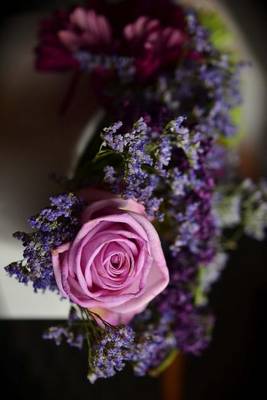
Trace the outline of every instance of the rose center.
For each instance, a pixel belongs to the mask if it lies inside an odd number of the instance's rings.
[[[121,263],[122,259],[121,261],[121,256],[117,254],[116,254],[112,256],[110,260],[111,265],[115,268],[116,268],[116,269],[120,267]]]
[[[118,279],[122,279],[126,278],[129,273],[131,264],[131,262],[128,255],[123,252],[119,251],[115,252],[106,260],[105,265],[106,272],[110,278]]]

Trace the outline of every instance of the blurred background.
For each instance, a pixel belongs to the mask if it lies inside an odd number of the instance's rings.
[[[34,395],[40,399],[54,399],[61,395],[66,399],[79,399],[84,397],[117,399],[153,396],[154,399],[216,400],[249,397],[255,399],[261,392],[261,398],[267,397],[264,362],[267,355],[265,340],[267,336],[266,310],[267,306],[267,245],[243,238],[238,251],[233,253],[228,266],[211,292],[211,304],[217,317],[213,341],[209,349],[200,358],[180,357],[161,379],[135,378],[128,371],[109,381],[90,386],[85,378],[86,362],[84,355],[75,350],[63,347],[59,349],[41,339],[42,332],[52,320],[66,317],[69,305],[52,294],[34,294],[32,290],[7,277],[0,268],[0,328],[2,364],[5,368],[3,380],[6,384],[11,399],[19,394],[21,399]],[[38,74],[33,67],[33,49],[35,45],[38,20],[54,7],[68,1],[20,0],[10,2],[2,8],[0,38],[0,125],[0,265],[6,265],[11,261],[20,257],[21,248],[12,237],[13,231],[26,229],[25,217],[33,214],[46,203],[48,194],[58,189],[48,176],[53,171],[63,175],[69,172],[79,156],[98,116],[98,111],[87,80],[81,81],[68,112],[63,116],[59,116],[59,108],[68,86],[70,76],[66,74]],[[266,14],[263,1],[235,0],[192,0],[183,2],[219,9],[230,29],[234,33],[236,50],[240,52],[240,57],[253,63],[243,74],[244,109],[242,125],[245,135],[240,147],[242,173],[246,176],[256,177],[267,173],[267,161],[265,154],[267,143],[266,83],[267,79]]]

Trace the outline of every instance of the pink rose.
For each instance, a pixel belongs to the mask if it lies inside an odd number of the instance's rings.
[[[158,234],[146,215],[143,206],[132,200],[124,200],[103,192],[94,190],[87,190],[82,193],[82,197],[91,202],[85,209],[82,216],[82,226],[73,242],[64,244],[53,251],[52,260],[56,281],[61,294],[80,306],[99,313],[107,321],[115,325],[122,323],[128,323],[134,315],[143,311],[151,300],[165,289],[169,281],[169,274]]]

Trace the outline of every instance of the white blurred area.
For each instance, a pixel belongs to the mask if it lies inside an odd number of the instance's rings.
[[[20,284],[14,279],[9,278],[2,267],[13,261],[21,258],[22,249],[18,241],[12,238],[12,233],[17,230],[28,230],[26,220],[28,216],[35,214],[42,206],[46,205],[48,196],[58,188],[47,178],[52,171],[63,175],[67,173],[74,164],[100,115],[96,108],[93,97],[89,95],[89,81],[84,78],[79,84],[71,106],[64,116],[59,116],[58,110],[71,76],[62,74],[39,74],[33,70],[33,51],[36,41],[36,31],[40,14],[28,14],[23,16],[15,17],[6,22],[0,42],[0,119],[1,123],[0,148],[0,318],[65,318],[68,311],[68,302],[60,300],[58,296],[50,293],[34,293],[31,287]],[[238,29],[231,18],[229,12],[220,6],[220,10],[236,36],[236,49],[241,52],[241,58],[253,61],[253,68],[248,68],[244,75],[244,94],[245,100],[242,125],[247,134],[246,140],[256,149],[257,143],[257,132],[261,131],[261,123],[264,110],[261,106],[264,95],[263,74],[253,56],[252,50],[247,48]],[[210,6],[217,8],[217,2],[205,1]],[[90,119],[94,119],[92,123],[87,124]]]

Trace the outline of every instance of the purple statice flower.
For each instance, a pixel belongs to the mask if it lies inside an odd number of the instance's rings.
[[[79,349],[82,349],[85,339],[85,333],[82,321],[78,315],[77,310],[73,307],[71,307],[69,314],[68,322],[63,325],[55,326],[51,327],[46,331],[44,332],[43,337],[45,339],[54,341],[57,346],[58,346],[65,342],[67,344],[72,347],[75,347]]]
[[[99,339],[98,339],[93,343],[91,351],[91,356],[89,360],[89,367],[88,378],[92,384],[95,381],[100,378],[108,378],[116,374],[116,372],[120,371],[124,368],[126,363],[132,359],[133,346],[135,337],[134,332],[130,326],[124,326],[112,327],[106,326]]]
[[[167,169],[169,164],[171,160],[172,152],[172,146],[171,139],[168,135],[163,135],[159,138],[160,142],[158,148],[157,162],[156,163],[155,167],[159,173],[163,176],[167,176]]]
[[[13,262],[6,267],[5,268],[9,275],[14,277],[21,283],[28,284],[30,278],[26,265],[21,261],[19,262]]]
[[[122,123],[123,122],[119,121],[107,128],[104,128],[104,146],[108,146],[109,147],[113,150],[117,152],[122,153],[124,149],[125,144],[124,143],[123,137],[121,134],[117,134],[118,130],[120,130]]]
[[[189,186],[190,183],[188,175],[179,170],[177,167],[175,167],[172,172],[172,177],[173,177],[171,185],[172,191],[175,197],[176,202],[178,198],[185,195]]]
[[[145,325],[142,331],[137,335],[133,352],[132,359],[134,373],[138,376],[143,376],[148,373],[153,374],[153,370],[158,368],[177,347],[176,339],[170,329],[168,318],[168,315],[162,315],[157,323],[149,323],[149,321],[144,320],[143,322]],[[141,321],[143,317],[138,317],[137,320]]]
[[[223,146],[217,143],[214,143],[213,146],[212,151],[209,152],[206,157],[206,165],[208,170],[209,170],[216,180],[218,179],[225,174],[225,166],[227,162],[228,150]]]
[[[175,119],[177,115],[185,115],[196,130],[203,135],[213,137],[224,136],[229,137],[237,133],[237,128],[232,118],[232,110],[241,104],[242,99],[240,92],[240,74],[244,65],[243,63],[235,64],[227,54],[222,54],[214,49],[207,59],[201,56],[199,60],[185,60],[174,70],[160,75],[155,86],[144,91],[144,103],[146,107],[146,111],[164,107],[168,110],[166,114],[168,119]]]
[[[238,131],[232,119],[231,110],[240,105],[242,100],[240,92],[240,73],[242,65],[241,64],[233,65],[229,62],[222,63],[223,55],[221,55],[220,58],[215,60],[208,65],[204,64],[199,68],[199,78],[203,84],[203,88],[207,95],[211,105],[207,110],[206,118],[199,122],[199,126],[203,126],[206,131],[222,134],[227,137],[232,136]]]
[[[174,207],[172,211],[177,221],[177,226],[175,239],[170,248],[174,257],[178,256],[181,250],[187,248],[189,249],[191,253],[196,255],[199,261],[208,261],[213,255],[216,247],[216,243],[219,239],[220,231],[217,224],[217,219],[213,212],[211,202],[199,199],[194,202],[188,201],[183,212],[179,211],[175,216],[175,211],[176,207]]]
[[[136,68],[134,64],[134,59],[131,57],[115,55],[101,54],[97,54],[91,53],[87,51],[79,51],[73,54],[73,56],[78,62],[80,66],[81,71],[91,73],[97,70],[110,71],[114,71],[118,74],[118,78],[120,79],[122,83],[132,80],[136,72]]]
[[[50,327],[43,335],[43,339],[52,340],[54,341],[57,346],[61,345],[63,340],[63,338],[67,338],[68,337],[68,333],[67,329],[61,326],[56,326],[58,327]]]
[[[179,117],[172,121],[171,121],[167,127],[171,133],[175,135],[176,144],[177,148],[181,149],[184,153],[186,157],[189,164],[196,169],[198,168],[198,155],[200,143],[202,136],[199,132],[193,130],[190,134],[188,127],[187,129],[183,124],[186,118],[184,117]]]
[[[176,342],[176,347],[184,352],[199,355],[208,345],[210,340],[213,322],[213,318],[204,307],[200,307],[196,306],[191,288],[192,284],[196,277],[196,268],[193,264],[193,259],[188,253],[183,252],[173,267],[171,275],[171,284],[167,289],[156,301],[156,305],[162,319],[167,321],[167,329],[174,334]]]
[[[193,293],[191,287],[196,278],[196,268],[190,263],[194,260],[185,252],[181,256],[181,260],[173,266],[171,277],[171,283],[168,287],[153,303],[152,313],[147,310],[142,314],[136,317],[134,322],[136,331],[135,351],[133,357],[133,366],[134,370],[137,375],[143,375],[153,372],[153,368],[158,368],[170,355],[178,349],[186,353],[198,355],[207,347],[210,341],[214,319],[205,307],[196,305]],[[157,314],[157,319],[155,319],[155,311]]]
[[[201,253],[201,259],[205,259],[213,253],[209,247],[216,230],[216,226],[212,212],[211,199],[214,187],[213,171],[206,163],[206,159],[212,151],[213,140],[197,130],[190,130],[184,125],[185,117],[179,117],[170,122],[164,127],[160,127],[155,131],[143,119],[139,119],[132,129],[124,133],[120,130],[121,126],[116,124],[104,130],[104,145],[100,150],[105,152],[112,151],[120,155],[121,161],[119,165],[105,167],[105,180],[111,187],[113,191],[127,198],[132,198],[145,205],[148,215],[157,217],[160,222],[164,219],[164,212],[173,217],[173,223],[178,222],[171,227],[174,240],[170,245],[175,257],[183,247],[189,246],[193,253]]]
[[[84,336],[81,334],[79,334],[75,336],[73,332],[67,327],[59,326],[54,326],[56,327],[51,327],[43,334],[43,338],[47,340],[53,340],[57,346],[61,345],[65,341],[69,346],[79,348],[77,349],[82,349],[84,340]]]
[[[197,52],[202,53],[210,53],[212,50],[212,46],[210,42],[210,35],[208,30],[200,24],[196,12],[195,13],[192,9],[186,13],[186,18],[188,30],[188,32],[191,36],[191,40],[190,44]]]
[[[167,160],[171,156],[166,153],[167,142],[162,145],[155,163],[149,149],[152,137],[152,129],[142,117],[133,125],[132,129],[124,133],[117,132],[121,125],[116,124],[109,128],[105,128],[103,134],[104,143],[103,147],[104,151],[108,148],[121,156],[122,160],[122,170],[115,170],[113,166],[107,166],[104,171],[105,173],[104,181],[111,185],[113,191],[121,195],[126,198],[133,198],[146,206],[147,213],[150,215],[156,215],[163,200],[162,198],[155,196],[154,192],[157,188],[159,184],[160,178],[157,173],[148,172],[147,168],[153,169],[161,163],[161,169],[165,168]]]
[[[42,289],[57,290],[57,286],[55,280],[52,266],[51,253],[53,249],[73,239],[75,236],[80,226],[79,217],[83,207],[82,203],[73,193],[69,193],[56,196],[50,198],[50,206],[44,209],[37,215],[29,219],[29,223],[33,231],[29,233],[18,232],[13,235],[18,239],[21,240],[24,247],[23,256],[23,260],[11,264],[5,268],[9,275],[14,276],[21,282],[26,283],[31,282],[35,291]]]
[[[197,255],[196,265],[201,260],[208,261],[214,253],[213,249],[219,234],[215,218],[212,211],[212,203],[211,201],[214,188],[214,183],[213,172],[206,163],[206,159],[213,149],[213,142],[202,134],[197,130],[190,130],[183,125],[184,118],[179,118],[169,123],[166,129],[173,138],[174,167],[168,169],[168,184],[169,188],[167,200],[165,202],[165,207],[168,211],[168,215],[172,216],[173,224],[172,228],[173,236],[173,242],[168,244],[174,258],[177,257],[182,250],[187,249],[193,254]]]
[[[209,344],[211,339],[211,335],[214,322],[214,317],[210,314],[205,315],[201,309],[194,308],[191,313],[185,313],[180,315],[176,323],[174,332],[178,347],[181,351],[195,355],[199,355],[207,348]]]
[[[106,166],[105,168],[104,166],[105,181],[110,185],[112,185],[116,183],[116,172],[114,168],[115,167],[110,166]]]

